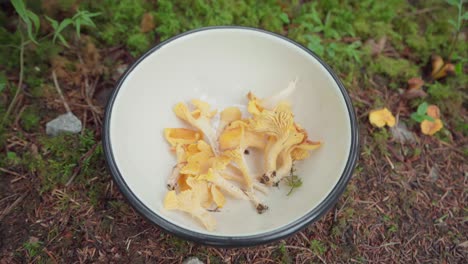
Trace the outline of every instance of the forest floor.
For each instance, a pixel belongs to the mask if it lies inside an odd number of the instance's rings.
[[[207,263],[461,263],[468,258],[468,229],[467,190],[468,184],[467,31],[454,1],[426,0],[354,1],[350,0],[310,1],[207,1],[199,0],[177,1],[46,0],[26,1],[26,8],[37,15],[39,27],[37,33],[33,15],[30,21],[32,29],[28,35],[28,23],[21,19],[9,1],[0,2],[0,263],[179,263],[191,255]],[[360,158],[353,177],[339,201],[322,219],[289,238],[264,246],[236,249],[211,248],[185,241],[164,232],[144,219],[128,205],[114,184],[106,168],[101,145],[101,130],[105,104],[121,73],[151,46],[184,31],[209,25],[240,25],[263,28],[289,37],[317,53],[338,73],[350,94],[359,119],[361,148]],[[82,133],[50,137],[45,134],[45,124],[65,111],[52,77],[54,73],[72,111],[83,123]],[[402,141],[395,128],[377,128],[368,123],[370,110],[387,107],[414,138]],[[443,128],[432,136],[421,132],[419,120],[412,115],[424,102],[439,107]],[[82,13],[60,31],[47,16],[61,23],[78,12]],[[82,11],[100,14],[94,16]]]

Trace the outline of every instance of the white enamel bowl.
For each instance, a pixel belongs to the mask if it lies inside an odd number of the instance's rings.
[[[356,118],[349,98],[342,83],[329,67],[311,51],[284,37],[262,30],[240,27],[210,27],[184,33],[160,44],[150,50],[131,66],[122,77],[109,101],[105,118],[103,141],[107,162],[114,179],[121,191],[133,207],[150,221],[165,230],[183,238],[210,245],[223,246],[248,246],[270,242],[288,236],[315,221],[332,207],[344,190],[352,174],[358,151],[358,130]],[[246,95],[250,90],[260,98],[271,95],[287,87],[288,83],[298,78],[297,88],[291,99],[296,120],[309,132],[309,138],[323,142],[323,146],[312,153],[310,158],[297,164],[297,172],[304,184],[287,197],[289,188],[283,184],[279,189],[273,187],[268,196],[260,196],[270,208],[259,216],[249,202],[229,199],[222,211],[214,214],[218,224],[216,231],[208,232],[196,221],[184,213],[164,210],[162,201],[166,191],[166,180],[175,162],[175,157],[171,154],[163,136],[163,129],[167,127],[182,127],[187,126],[176,118],[172,111],[173,106],[178,102],[197,98],[208,101],[214,107],[221,109],[226,106],[247,104]]]

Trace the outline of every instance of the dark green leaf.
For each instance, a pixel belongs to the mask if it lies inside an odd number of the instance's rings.
[[[453,6],[458,6],[459,2],[456,0],[446,0],[447,3]]]
[[[289,24],[290,22],[288,15],[285,13],[281,13],[279,16],[279,18],[284,22],[282,23]]]
[[[101,12],[92,13],[87,11],[84,12],[87,12],[87,17],[89,17],[89,18],[98,16],[102,14]]]
[[[425,115],[427,111],[428,105],[428,103],[426,102],[424,102],[420,104],[417,109],[417,113],[420,115]]]
[[[419,123],[421,123],[424,119],[424,117],[423,116],[418,114],[419,113],[412,113],[410,117],[412,117],[410,118]]]
[[[76,20],[74,23],[76,29],[76,33],[79,39],[80,35],[81,25],[81,20]]]
[[[16,11],[24,21],[28,20],[28,18],[26,12],[26,8],[24,3],[23,0],[11,0],[11,2]]]
[[[30,21],[29,19],[25,21],[25,22],[27,26],[27,31],[29,39],[33,42],[37,44],[39,43],[37,42],[33,33],[32,24],[31,19]]]
[[[468,20],[468,12],[465,12],[461,17],[462,20]]]
[[[57,36],[60,41],[64,46],[69,47],[69,45],[68,44],[64,38],[60,33],[58,36],[57,34]]]
[[[73,23],[73,22],[70,18],[66,18],[68,19],[65,19],[59,24],[55,30],[53,40],[54,43],[56,39],[67,26]]]
[[[21,0],[12,0],[11,2],[13,5],[16,11],[19,15],[26,25],[28,36],[31,41],[37,44],[37,42],[33,33],[33,27],[32,23],[34,22],[36,25],[36,20],[35,22],[33,17],[33,22],[31,22],[31,19],[29,15],[28,17],[28,12],[33,13],[26,9],[24,2]],[[36,31],[37,29],[39,27],[36,27]]]
[[[456,64],[455,67],[455,72],[458,76],[459,75],[463,74],[463,64],[460,62]]]
[[[325,18],[325,22],[324,23],[325,27],[327,27],[331,24],[332,20],[331,17],[331,12],[328,12]]]
[[[337,44],[335,43],[331,43],[326,47],[325,51],[326,49],[327,54],[330,58],[334,58],[336,54],[337,46]]]
[[[425,120],[433,122],[435,121],[434,118],[431,117],[427,115],[423,115],[425,116],[422,116],[423,120]]]
[[[92,27],[96,27],[96,26],[92,20],[90,18],[86,17],[83,17],[76,20],[80,20],[81,24]]]
[[[307,14],[307,17],[310,17],[311,20],[320,25],[323,25],[322,21],[319,15],[319,12],[316,10],[315,5],[316,7],[317,3],[312,3],[313,8],[309,14]]]
[[[324,52],[324,47],[321,43],[321,38],[315,35],[308,35],[304,37],[309,43],[307,44],[307,48],[314,52],[318,55],[321,56],[323,56]]]
[[[449,19],[448,22],[450,24],[456,29],[458,29],[458,24],[455,20],[451,19]]]
[[[302,181],[300,177],[296,175],[292,175],[288,177],[286,177],[286,182],[289,187],[291,187],[290,191],[287,194],[288,197],[293,191],[293,190],[302,186]]]
[[[18,157],[16,153],[14,152],[8,151],[7,154],[7,158],[11,160],[17,159]]]
[[[45,16],[47,20],[51,23],[52,28],[55,30],[57,30],[58,26],[59,26],[58,21],[51,18],[47,16]]]
[[[35,35],[36,35],[40,27],[40,21],[38,16],[34,13],[28,10],[26,10],[27,16],[31,19],[34,24],[35,30]]]

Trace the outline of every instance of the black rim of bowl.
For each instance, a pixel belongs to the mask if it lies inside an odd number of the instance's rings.
[[[120,190],[131,205],[144,217],[164,230],[179,237],[198,243],[212,246],[227,247],[243,247],[269,243],[286,237],[295,233],[306,227],[316,221],[333,207],[345,189],[347,184],[351,177],[357,160],[359,148],[358,135],[358,125],[355,113],[349,96],[344,86],[334,71],[318,56],[313,52],[303,46],[292,40],[279,34],[256,28],[237,26],[217,26],[213,27],[205,27],[183,33],[169,39],[153,47],[132,64],[121,77],[108,102],[106,108],[103,129],[103,147],[107,164],[113,178]],[[271,35],[291,43],[303,50],[320,62],[333,78],[341,91],[346,104],[350,120],[351,128],[351,143],[349,156],[344,170],[338,182],[327,196],[321,203],[306,214],[298,219],[286,225],[274,230],[264,233],[248,236],[220,236],[201,233],[186,229],[166,220],[150,209],[135,195],[126,183],[121,174],[115,161],[110,140],[110,122],[114,103],[121,86],[129,74],[148,56],[163,46],[178,38],[199,32],[213,29],[237,29],[248,30]]]

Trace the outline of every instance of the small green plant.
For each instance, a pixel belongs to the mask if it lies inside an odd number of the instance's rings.
[[[457,16],[456,20],[452,18],[451,18],[447,21],[452,25],[458,35],[464,24],[464,21],[468,20],[468,12],[463,12],[463,8],[464,0],[447,0],[447,3],[451,5],[456,7],[458,12],[457,11]]]
[[[387,129],[382,129],[378,131],[373,133],[372,135],[375,142],[376,146],[382,155],[388,155],[389,152],[388,151],[387,144],[388,140],[390,137],[390,135]]]
[[[323,255],[327,250],[327,248],[325,244],[319,240],[313,239],[310,243],[310,248],[314,254],[319,255]]]
[[[396,233],[398,231],[398,227],[397,226],[392,224],[389,228],[388,231],[391,233]]]
[[[21,161],[20,157],[14,152],[10,151],[8,151],[6,156],[7,160],[7,164],[11,166],[13,166],[18,165]]]
[[[64,46],[69,47],[69,46],[62,33],[65,29],[72,25],[75,27],[77,37],[80,38],[81,26],[88,26],[93,28],[97,27],[93,21],[92,18],[101,14],[99,13],[92,13],[88,11],[84,10],[85,11],[78,10],[76,14],[71,18],[67,18],[63,20],[59,23],[58,21],[46,16],[46,19],[50,22],[52,27],[54,29],[53,40],[55,44],[57,37]]]
[[[287,194],[288,197],[293,191],[293,190],[302,186],[302,182],[301,178],[297,175],[295,173],[295,169],[294,165],[291,167],[290,174],[288,177],[285,177],[285,181],[288,187],[289,186],[291,188]]]
[[[325,51],[325,47],[323,46],[321,38],[317,35],[306,35],[305,38],[307,42],[308,40],[307,48],[316,53],[317,55],[322,56],[324,55]]]
[[[418,106],[417,111],[411,114],[411,119],[412,119],[417,122],[420,123],[425,120],[432,121],[430,122],[434,121],[434,119],[426,114],[427,112],[428,106],[429,106],[427,102],[423,102]]]
[[[24,249],[26,250],[29,257],[32,258],[36,257],[37,256],[41,253],[42,247],[42,242],[38,241],[32,242],[28,241],[23,244]]]
[[[280,14],[279,17],[283,22],[285,24],[290,24],[290,20],[288,14],[287,14],[283,12],[283,13]]]
[[[438,72],[432,75],[435,76],[439,72],[443,70],[447,63],[451,58],[454,52],[455,48],[457,42],[465,21],[468,20],[468,12],[463,12],[463,8],[464,0],[445,0],[448,4],[457,7],[457,14],[456,19],[451,18],[447,20],[449,24],[451,24],[455,32],[450,45],[448,54],[447,59],[444,63],[439,69]],[[455,71],[461,73],[463,65],[462,64],[467,58],[462,58],[455,68]]]
[[[3,126],[14,106],[22,89],[24,76],[24,55],[25,47],[32,42],[39,46],[39,41],[51,35],[48,34],[39,39],[36,38],[40,28],[40,21],[39,16],[30,10],[27,9],[23,0],[10,0],[15,10],[18,14],[20,18],[17,28],[21,37],[21,41],[19,44],[20,53],[19,64],[20,71],[18,84],[16,87],[16,91],[6,111],[0,124],[0,126]],[[46,17],[51,23],[52,28],[54,29],[53,38],[54,43],[57,37],[64,45],[68,47],[68,45],[63,36],[62,33],[69,25],[74,25],[79,38],[81,27],[84,26],[96,27],[91,18],[100,14],[98,13],[91,13],[87,11],[79,11],[71,18],[66,18],[60,23],[53,19]],[[25,24],[27,35],[29,39],[25,39],[23,31],[23,27]]]
[[[21,114],[21,124],[23,128],[27,131],[32,131],[38,128],[40,119],[40,115],[39,117],[36,107],[28,106],[25,111]]]
[[[38,16],[34,13],[26,8],[25,3],[21,0],[11,0],[11,2],[13,6],[23,22],[25,23],[28,36],[31,41],[37,44],[38,44],[38,41],[36,40],[36,36],[39,30],[40,24],[40,20]]]
[[[292,263],[292,261],[288,251],[286,247],[284,242],[282,242],[278,247],[278,249],[280,253],[281,259],[281,263]]]

